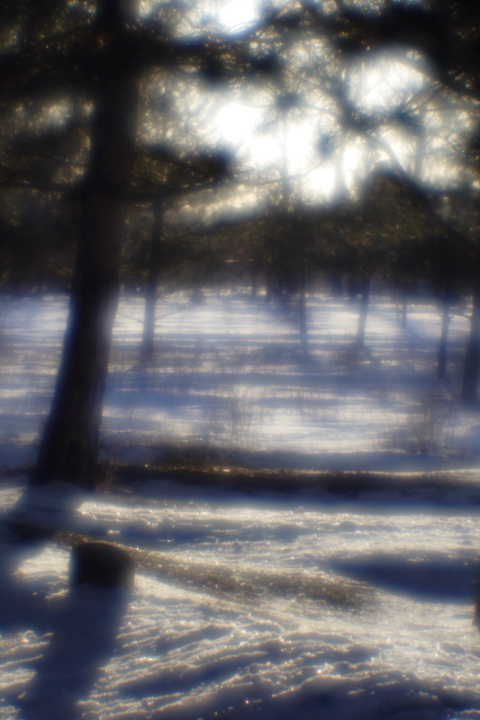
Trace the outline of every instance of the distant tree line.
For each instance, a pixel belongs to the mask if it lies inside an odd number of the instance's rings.
[[[0,61],[0,231],[2,235],[0,281],[2,290],[68,289],[71,307],[56,386],[34,477],[37,483],[64,476],[84,484],[95,484],[98,443],[112,327],[122,284],[143,287],[146,297],[143,357],[151,356],[158,288],[175,278],[191,288],[220,274],[228,261],[249,263],[254,291],[262,273],[269,297],[297,292],[302,342],[307,343],[305,312],[306,285],[313,268],[328,271],[335,282],[341,274],[356,275],[362,302],[358,339],[362,343],[371,277],[381,276],[405,291],[418,279],[427,279],[447,309],[459,290],[474,299],[462,392],[465,401],[476,398],[480,352],[479,144],[478,139],[480,12],[473,2],[430,0],[423,4],[381,2],[373,6],[360,2],[318,3],[312,0],[263,7],[247,29],[233,35],[195,14],[196,9],[174,0],[141,7],[137,0],[50,1],[4,0],[1,10]],[[340,165],[346,146],[361,148],[369,168],[354,184],[338,170],[336,194],[330,205],[302,199],[300,180],[292,180],[285,153],[282,171],[267,169],[251,173],[246,159],[204,135],[201,116],[206,99],[230,88],[253,88],[271,98],[272,126],[285,134],[287,123],[310,112],[308,97],[298,78],[317,93],[335,122],[319,128],[315,162]],[[351,75],[393,49],[406,67],[426,78],[417,94],[372,110],[354,96]],[[241,194],[247,187],[262,199],[246,221],[195,225],[195,217],[208,217],[211,207]],[[469,133],[431,129],[430,118],[446,111],[461,117]],[[412,150],[409,162],[399,160],[389,137],[398,137]],[[429,169],[439,168],[452,182],[437,183]],[[303,50],[295,55],[291,48],[301,41]],[[191,108],[180,111],[187,93]]]

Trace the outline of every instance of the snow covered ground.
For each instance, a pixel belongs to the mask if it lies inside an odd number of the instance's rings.
[[[433,379],[441,316],[434,306],[420,303],[410,310],[407,330],[400,329],[396,305],[375,298],[367,324],[366,352],[358,354],[353,347],[358,307],[313,297],[308,308],[309,353],[303,353],[293,313],[244,298],[210,294],[203,305],[193,305],[180,295],[159,306],[157,358],[147,369],[137,365],[143,302],[126,297],[118,312],[101,450],[114,474],[117,463],[207,465],[212,462],[265,467],[393,472],[400,483],[382,490],[360,487],[354,496],[304,488],[289,496],[267,486],[250,493],[155,480],[113,485],[94,495],[63,485],[33,490],[14,468],[34,462],[36,440],[51,397],[65,320],[65,299],[3,301],[0,327],[1,475],[0,720],[141,719],[187,720],[294,719],[425,720],[480,718],[480,635],[472,623],[479,563],[480,421],[477,410],[464,408],[456,401],[459,369],[468,329],[467,319],[459,314],[451,322],[448,379],[441,387]],[[130,548],[138,566],[132,593],[68,586],[71,533],[112,541]],[[12,520],[60,531],[53,539],[19,537]],[[436,487],[419,472],[437,473]],[[402,492],[401,479],[415,480]]]

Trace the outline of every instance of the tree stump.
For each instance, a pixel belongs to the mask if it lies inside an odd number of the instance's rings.
[[[476,626],[480,631],[480,578],[476,580],[475,589],[475,600],[473,618],[473,625]]]
[[[76,545],[72,550],[70,570],[70,581],[72,586],[76,587],[83,584],[88,584],[93,586],[112,589],[116,588],[131,589],[134,582],[135,564],[128,552],[119,547],[105,542],[87,541]]]

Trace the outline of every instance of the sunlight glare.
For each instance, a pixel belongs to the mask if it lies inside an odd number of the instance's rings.
[[[215,117],[215,124],[222,133],[224,140],[235,145],[245,140],[257,128],[261,115],[258,109],[249,106],[243,102],[232,101],[222,105]]]
[[[258,2],[255,0],[229,0],[219,3],[217,18],[224,29],[230,32],[238,32],[244,29],[253,23],[258,18]]]

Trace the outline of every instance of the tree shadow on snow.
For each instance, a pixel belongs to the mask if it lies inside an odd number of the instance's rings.
[[[466,717],[478,717],[479,697],[475,692],[443,687],[442,682],[430,683],[418,681],[398,671],[388,672],[373,672],[360,676],[355,673],[350,677],[340,674],[333,678],[315,677],[305,682],[299,690],[279,694],[275,697],[262,697],[248,701],[243,707],[229,708],[224,713],[214,712],[202,716],[209,720],[219,717],[231,720],[246,720],[252,718],[256,720],[290,720],[294,718],[340,718],[351,717],[360,720],[391,720],[395,719],[426,720],[443,720],[454,717],[457,712],[467,711]]]
[[[461,551],[454,557],[450,554],[439,552],[426,553],[416,557],[385,553],[358,556],[335,560],[330,565],[336,572],[361,580],[394,593],[408,595],[433,602],[464,603],[472,603],[476,594],[480,577],[480,567],[477,551]]]
[[[34,664],[36,674],[20,700],[23,720],[73,720],[84,716],[84,712],[77,706],[77,701],[87,698],[98,677],[101,666],[106,663],[114,652],[119,625],[123,619],[128,602],[126,591],[103,589],[84,586],[77,588],[71,588],[64,602],[57,610],[51,629],[53,633],[50,643],[43,657]]]
[[[25,643],[25,666],[35,673],[27,685],[16,684],[7,693],[9,702],[18,708],[24,720],[75,720],[83,715],[77,702],[87,698],[99,675],[101,666],[107,663],[115,648],[117,635],[129,601],[128,590],[95,587],[85,584],[76,586],[71,583],[66,593],[67,583],[59,582],[58,558],[54,560],[55,568],[49,577],[48,558],[43,571],[36,569],[34,575],[24,574],[21,570],[22,563],[34,560],[44,552],[59,550],[52,538],[58,523],[67,528],[76,503],[77,494],[68,490],[55,492],[29,487],[15,507],[1,520],[0,529],[1,554],[0,565],[0,631],[7,633],[29,631],[38,637]],[[43,652],[38,658],[43,642],[47,643]]]

